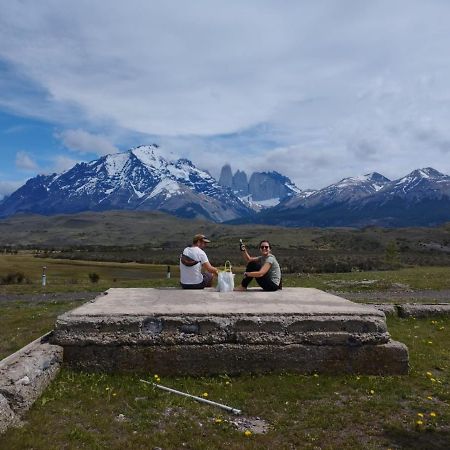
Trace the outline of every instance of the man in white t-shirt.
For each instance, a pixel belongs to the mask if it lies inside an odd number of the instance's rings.
[[[218,275],[219,270],[210,264],[207,256],[204,250],[203,250],[210,241],[202,234],[198,234],[194,236],[192,246],[185,248],[180,258],[180,281],[183,289],[202,289],[206,287],[210,287],[213,279],[213,275]]]

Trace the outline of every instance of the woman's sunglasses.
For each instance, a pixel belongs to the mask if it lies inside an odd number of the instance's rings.
[[[267,246],[260,246],[260,249],[268,249],[271,247]]]

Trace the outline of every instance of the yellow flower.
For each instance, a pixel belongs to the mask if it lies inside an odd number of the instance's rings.
[[[427,344],[432,344],[434,342],[430,341],[427,341]]]
[[[246,430],[244,433],[245,436],[248,437],[252,436],[252,432],[250,430]]]
[[[214,422],[218,424],[222,423],[223,420],[220,418],[215,418]]]
[[[208,398],[208,393],[206,392],[205,392],[201,395],[206,398],[207,396]]]
[[[422,426],[423,425],[423,421],[419,420],[417,420],[416,423],[417,426]]]
[[[319,376],[316,372],[313,376],[317,378],[318,376],[319,378]]]
[[[360,378],[362,377],[358,376],[357,375],[356,380],[360,380]]]
[[[427,399],[429,400],[433,400],[433,397],[432,396],[428,396]]]
[[[432,377],[433,374],[432,373],[428,371],[427,373],[426,371],[426,375],[429,377]]]
[[[436,382],[436,379],[434,378],[430,378],[430,381],[435,382]]]
[[[421,418],[425,417],[424,416],[424,414],[422,413],[417,413],[417,416]]]
[[[375,391],[373,390],[371,390],[369,391],[370,395],[374,395],[375,393]]]
[[[113,393],[112,395],[115,396],[117,396],[117,393]]]
[[[442,330],[440,331],[444,330],[444,326],[442,326],[438,328],[440,329],[438,330]]]
[[[159,377],[159,375],[155,374],[154,377],[156,379],[160,378]]]
[[[231,383],[228,381],[226,381],[225,384],[228,385]]]
[[[435,412],[431,412],[430,414],[430,418],[431,417],[435,418],[437,415]]]
[[[110,389],[110,387],[106,387],[106,389],[104,390],[109,391]]]

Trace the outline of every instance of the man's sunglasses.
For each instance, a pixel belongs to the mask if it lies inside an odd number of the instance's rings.
[[[260,249],[268,249],[271,247],[267,246],[260,246]]]

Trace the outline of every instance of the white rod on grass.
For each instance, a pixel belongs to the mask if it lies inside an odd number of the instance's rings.
[[[152,385],[160,389],[173,393],[187,397],[192,398],[200,402],[208,404],[219,407],[233,413],[234,414],[239,415],[243,412],[241,410],[234,408],[209,400],[196,396],[189,394],[170,388],[155,383],[140,379],[140,381],[147,384]]]

